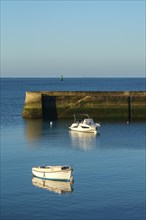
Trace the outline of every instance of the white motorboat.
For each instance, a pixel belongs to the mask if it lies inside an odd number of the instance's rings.
[[[37,166],[32,168],[32,171],[33,175],[39,178],[51,180],[68,181],[72,182],[73,181],[73,177],[72,174],[73,170],[72,167],[68,166],[63,166],[57,165],[59,166]]]
[[[62,194],[63,193],[68,193],[73,191],[72,184],[71,182],[60,181],[56,181],[50,180],[42,179],[35,177],[33,177],[32,180],[32,184],[37,187],[42,188],[47,190],[52,191],[56,193]]]
[[[92,118],[90,118],[88,114],[84,114],[84,116],[86,116],[85,118],[81,119],[77,119],[75,115],[74,116],[74,122],[69,128],[70,130],[82,132],[89,132],[93,133],[91,132],[97,133],[98,129],[100,126],[100,124],[99,123],[95,123]]]

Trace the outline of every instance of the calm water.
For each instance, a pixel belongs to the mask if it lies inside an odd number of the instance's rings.
[[[42,220],[74,220],[78,219],[85,220],[145,220],[146,215],[145,210],[146,202],[145,186],[146,182],[145,177],[145,166],[146,122],[132,123],[128,125],[125,122],[121,123],[109,123],[101,122],[100,134],[97,135],[69,132],[68,128],[73,120],[57,120],[51,128],[48,121],[36,120],[25,120],[21,117],[25,96],[25,91],[53,90],[68,91],[74,90],[79,91],[83,90],[98,91],[145,91],[145,80],[141,78],[129,79],[66,79],[62,82],[57,79],[2,79],[1,82],[1,220],[8,220],[17,219],[25,220],[29,219]],[[74,169],[74,185],[68,185],[63,183],[45,182],[32,178],[31,168],[36,165],[45,165],[61,164],[72,165]]]

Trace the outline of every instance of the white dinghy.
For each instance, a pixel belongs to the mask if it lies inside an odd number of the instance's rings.
[[[95,123],[92,118],[90,118],[88,114],[83,114],[85,118],[79,119],[76,118],[76,115],[74,115],[74,122],[69,128],[70,130],[82,132],[86,132],[93,133],[91,132],[97,133],[98,131],[98,127],[99,129],[100,125],[99,123]]]
[[[39,178],[51,180],[65,181],[69,181],[71,182],[73,181],[73,177],[72,174],[73,170],[72,167],[68,166],[63,166],[57,165],[59,166],[37,166],[32,168],[32,172],[34,176]]]

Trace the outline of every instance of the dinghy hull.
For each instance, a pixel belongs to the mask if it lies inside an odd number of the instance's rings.
[[[55,166],[40,166],[38,167],[33,167],[32,170],[33,175],[36,177],[49,180],[69,181],[73,181],[73,179],[72,175],[73,169],[71,167]]]

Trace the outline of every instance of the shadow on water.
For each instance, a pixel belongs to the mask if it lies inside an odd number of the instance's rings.
[[[56,97],[54,96],[42,95],[42,103],[43,119],[46,120],[55,120],[57,119],[57,115],[56,102]]]

